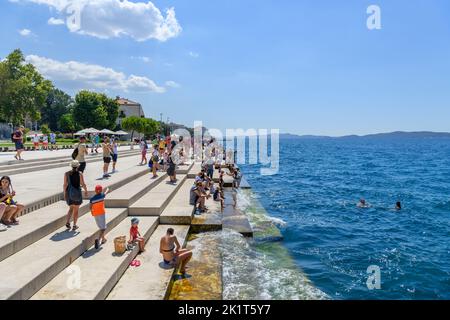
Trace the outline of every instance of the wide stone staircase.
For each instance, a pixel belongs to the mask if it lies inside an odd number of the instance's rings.
[[[88,299],[163,299],[167,296],[174,270],[164,267],[159,249],[159,240],[169,227],[173,227],[181,243],[185,244],[193,216],[193,206],[189,206],[189,190],[194,180],[189,177],[195,164],[188,164],[177,169],[178,181],[172,184],[165,173],[160,173],[158,178],[152,179],[148,167],[137,167],[116,174],[114,178],[104,183],[104,187],[110,187],[113,191],[106,198],[107,216],[107,234],[108,242],[98,250],[94,250],[94,241],[99,235],[99,231],[90,213],[87,199],[80,208],[78,224],[80,228],[75,232],[67,231],[65,226],[68,207],[61,199],[61,193],[49,194],[47,200],[34,201],[33,204],[20,219],[20,224],[0,233],[0,273],[2,277],[0,284],[0,299],[48,299],[55,300]],[[136,216],[140,219],[140,232],[147,240],[146,252],[138,256],[142,264],[138,267],[131,267],[130,263],[138,254],[138,247],[126,252],[122,255],[115,255],[114,250],[114,238],[120,236],[129,236],[130,220]],[[42,165],[45,166],[62,165],[57,158]],[[14,167],[7,170],[20,170],[24,167]]]

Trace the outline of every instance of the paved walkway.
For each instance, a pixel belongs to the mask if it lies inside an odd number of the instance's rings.
[[[63,191],[63,185],[64,173],[70,170],[69,166],[65,167],[27,173],[11,176],[14,189],[18,195],[14,199],[21,203],[28,204],[32,203]],[[116,180],[114,174],[109,180],[102,180],[102,171],[103,161],[100,157],[97,161],[88,164],[84,175],[88,190],[93,190],[97,184],[105,184]],[[118,172],[116,175],[124,176],[121,173],[130,171],[143,170],[143,167],[137,167],[140,160],[140,155],[132,156],[120,159],[120,154],[117,166]]]
[[[70,158],[71,154],[73,153],[73,149],[63,149],[65,150],[45,151],[26,151],[22,153],[22,157],[26,160],[35,160],[39,159],[48,160],[54,159],[60,157],[66,156]],[[14,157],[16,153],[14,152],[0,152],[0,164],[6,164],[9,162],[13,161],[17,163],[21,163],[23,162],[15,161]],[[130,146],[122,146],[124,147],[119,147],[119,151],[125,151],[130,150]],[[139,147],[135,146],[135,150],[139,150]],[[101,150],[99,148],[99,153]]]

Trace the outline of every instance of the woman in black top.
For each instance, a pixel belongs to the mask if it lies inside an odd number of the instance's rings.
[[[172,157],[172,153],[169,153],[168,158],[168,164],[169,166],[167,170],[167,174],[169,175],[171,184],[172,183],[174,183],[177,181],[176,176],[176,165],[173,160]]]
[[[72,170],[65,173],[63,190],[64,192],[64,199],[67,203],[70,208],[67,215],[67,221],[66,226],[70,231],[71,227],[70,221],[73,213],[73,219],[74,223],[72,231],[76,231],[79,227],[77,225],[78,216],[79,208],[83,201],[83,198],[81,188],[83,188],[87,197],[88,193],[87,188],[84,181],[83,174],[77,170],[80,166],[80,164],[77,160],[73,160],[71,164]]]

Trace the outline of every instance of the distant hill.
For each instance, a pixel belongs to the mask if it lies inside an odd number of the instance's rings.
[[[398,131],[396,132],[386,133],[363,135],[350,135],[339,137],[322,136],[306,135],[282,134],[280,134],[280,139],[301,139],[305,140],[320,139],[376,139],[383,138],[396,139],[419,138],[423,139],[438,138],[450,138],[450,133],[444,132],[431,132],[427,131],[415,132],[406,132]]]

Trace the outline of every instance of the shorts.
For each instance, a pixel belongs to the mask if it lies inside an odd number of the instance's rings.
[[[15,142],[15,146],[17,152],[19,150],[24,150],[24,146],[22,142]]]
[[[56,145],[56,143],[57,142],[53,141],[52,140],[51,145]]]
[[[117,162],[118,158],[118,154],[112,154],[112,160],[115,164]]]
[[[104,214],[102,215],[94,216],[96,223],[99,229],[103,231],[107,229],[106,222],[106,215]]]
[[[84,172],[86,168],[86,162],[80,162],[80,167],[79,165],[78,171],[84,173]]]
[[[105,164],[107,164],[111,163],[111,159],[112,161],[111,157],[104,157],[103,160]]]
[[[34,142],[34,146],[37,147],[39,146],[39,143],[38,142]]]

